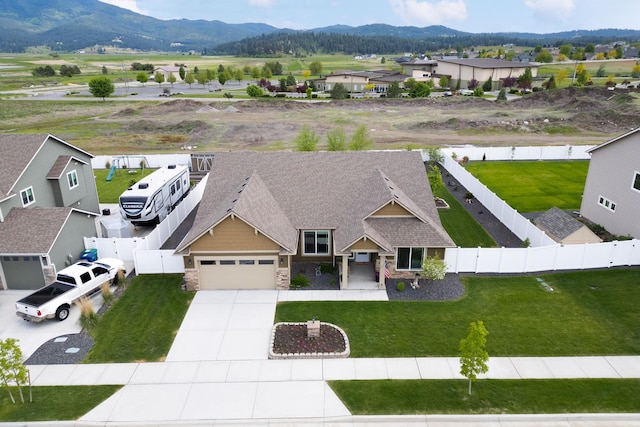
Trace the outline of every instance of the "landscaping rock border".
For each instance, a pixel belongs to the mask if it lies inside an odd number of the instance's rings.
[[[348,338],[345,332],[339,327],[333,324],[324,322],[320,322],[320,326],[328,326],[334,328],[342,334],[345,344],[345,350],[342,352],[307,353],[289,353],[285,354],[281,353],[276,353],[273,351],[276,333],[276,329],[281,325],[306,325],[306,322],[279,322],[274,325],[272,329],[271,338],[269,349],[269,359],[315,359],[338,358],[348,358],[350,355],[350,346]]]

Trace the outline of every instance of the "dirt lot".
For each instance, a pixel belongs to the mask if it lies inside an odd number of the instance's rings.
[[[533,93],[507,102],[460,96],[394,100],[388,99],[325,101],[266,100],[226,101],[203,99],[171,99],[158,103],[108,102],[111,106],[92,117],[84,116],[94,132],[79,134],[68,128],[57,135],[96,154],[155,152],[171,152],[188,147],[196,151],[292,149],[295,136],[307,125],[319,138],[318,149],[326,145],[326,132],[342,127],[348,141],[358,126],[365,125],[376,149],[381,149],[468,144],[483,145],[598,144],[640,125],[640,97],[638,92],[610,91],[603,87],[588,88],[571,88]]]

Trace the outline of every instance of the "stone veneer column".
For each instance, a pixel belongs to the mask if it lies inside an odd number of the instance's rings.
[[[290,289],[290,272],[289,268],[277,268],[276,273],[276,290],[286,290]]]
[[[185,268],[184,279],[186,285],[186,289],[190,291],[196,291],[200,289],[199,278],[198,270],[194,268]]]
[[[55,269],[53,265],[47,265],[42,268],[44,277],[45,285],[48,285],[56,281],[56,273]]]

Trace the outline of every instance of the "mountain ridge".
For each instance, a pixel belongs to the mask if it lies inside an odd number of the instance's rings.
[[[470,33],[436,25],[427,27],[395,26],[384,24],[369,24],[361,26],[335,25],[305,30],[295,30],[258,23],[228,24],[218,20],[194,20],[182,19],[162,20],[140,14],[96,0],[31,0],[27,1],[0,0],[0,24],[4,30],[0,33],[0,52],[22,52],[30,46],[48,46],[55,51],[71,51],[96,46],[117,46],[130,49],[168,51],[203,51],[223,44],[275,33],[315,33],[342,34],[363,37],[387,37],[407,39],[467,38],[489,34],[515,40],[565,40],[586,37],[608,38],[612,40],[631,38],[640,39],[640,31],[624,29],[577,30],[546,34],[526,33]]]

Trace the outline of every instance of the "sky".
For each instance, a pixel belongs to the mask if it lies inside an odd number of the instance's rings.
[[[302,30],[341,24],[353,26],[380,23],[396,26],[409,26],[424,27],[432,25],[442,25],[456,30],[474,33],[517,32],[545,33],[576,30],[590,30],[607,28],[640,29],[640,1],[636,0],[412,0],[182,0],[99,0],[139,13],[161,19],[218,20],[229,24],[246,23],[264,23],[275,27]]]

